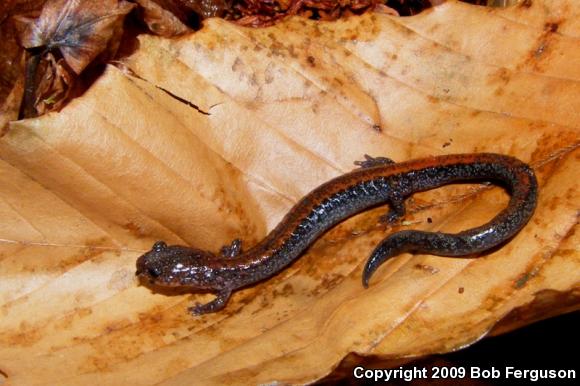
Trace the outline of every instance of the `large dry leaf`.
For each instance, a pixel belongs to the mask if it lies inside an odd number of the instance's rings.
[[[493,329],[505,331],[540,318],[579,308],[580,259],[577,228],[580,98],[580,20],[576,1],[525,2],[525,7],[492,11],[452,2],[407,20],[374,13],[328,24],[295,18],[268,29],[245,29],[214,18],[199,32],[176,40],[142,36],[139,49],[120,70],[111,66],[89,91],[58,113],[12,123],[0,143],[0,260],[0,369],[12,384],[140,384],[307,383],[327,375],[349,352],[394,359],[452,350],[474,342]],[[262,238],[300,197],[322,182],[353,168],[352,162],[366,153],[404,160],[427,155],[487,151],[511,154],[533,164],[540,181],[540,197],[534,218],[510,243],[480,258],[471,260],[404,254],[380,268],[367,291],[360,284],[361,267],[375,244],[391,231],[403,228],[456,231],[483,223],[504,207],[508,198],[501,189],[476,185],[451,186],[413,196],[405,223],[388,230],[376,223],[384,207],[356,217],[328,232],[295,264],[271,280],[236,293],[225,311],[196,318],[186,313],[186,306],[212,296],[154,292],[134,281],[135,259],[157,239],[215,250],[240,235],[248,246]]]

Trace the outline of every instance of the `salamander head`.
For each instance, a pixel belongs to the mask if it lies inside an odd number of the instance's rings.
[[[216,259],[215,255],[210,252],[188,247],[178,246],[168,246],[165,242],[159,241],[153,245],[151,250],[138,258],[136,265],[136,274],[140,279],[155,285],[176,287],[179,286],[186,286],[195,289],[216,289],[215,276],[212,268],[208,267],[208,263]]]

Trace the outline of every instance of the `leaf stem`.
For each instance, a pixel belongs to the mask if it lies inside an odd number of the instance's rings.
[[[34,105],[35,103],[35,98],[36,90],[38,85],[36,80],[37,78],[37,71],[41,58],[45,51],[45,50],[34,49],[30,50],[27,50],[27,55],[25,69],[25,82],[23,102],[20,113],[19,119],[28,118],[37,116],[37,112]]]

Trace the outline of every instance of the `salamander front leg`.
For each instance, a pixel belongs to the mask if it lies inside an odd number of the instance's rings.
[[[227,258],[232,258],[236,257],[241,253],[242,247],[242,241],[239,239],[234,239],[231,243],[230,245],[226,245],[221,248],[220,253],[222,257]]]
[[[364,161],[356,161],[353,163],[363,169],[372,167],[390,165],[395,163],[395,161],[385,157],[373,157],[367,154],[364,155],[365,159]]]
[[[192,307],[189,307],[188,310],[191,314],[196,316],[208,313],[216,312],[224,308],[228,301],[231,296],[231,290],[228,289],[218,292],[216,298],[212,301],[205,304],[199,304],[199,303]]]

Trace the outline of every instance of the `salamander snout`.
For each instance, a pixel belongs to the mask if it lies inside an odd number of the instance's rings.
[[[157,279],[164,274],[164,265],[166,262],[159,252],[161,252],[154,247],[150,251],[144,254],[138,258],[136,265],[136,276],[147,280],[153,283]]]

